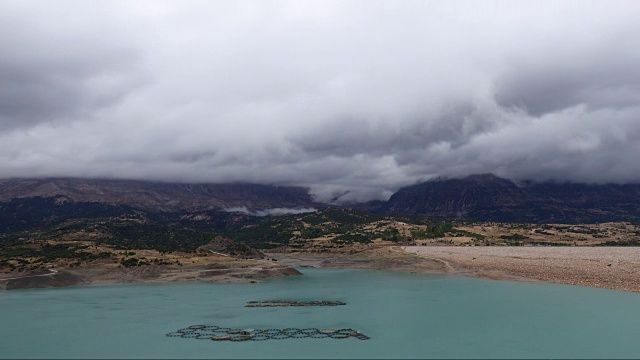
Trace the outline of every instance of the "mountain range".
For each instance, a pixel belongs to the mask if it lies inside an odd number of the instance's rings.
[[[518,183],[489,174],[452,179],[440,178],[399,189],[388,201],[376,201],[348,206],[356,209],[391,215],[415,215],[437,217],[452,217],[484,221],[543,223],[591,223],[611,221],[640,221],[640,184],[595,184],[550,182],[526,182]],[[277,208],[297,209],[308,208],[321,208],[329,206],[314,201],[305,188],[297,187],[248,184],[182,184],[136,181],[63,178],[43,179],[12,179],[0,180],[0,203],[25,198],[54,198],[56,202],[95,203],[123,206],[161,212],[241,209],[246,212]]]
[[[128,206],[153,211],[172,211],[185,210],[192,211],[216,209],[241,208],[248,211],[276,208],[288,208],[317,207],[323,205],[314,202],[306,189],[301,187],[279,186],[240,183],[222,184],[198,184],[168,183],[141,181],[68,178],[24,179],[0,179],[0,201],[8,201],[13,199],[41,197],[46,198],[56,198],[60,201],[91,202]]]

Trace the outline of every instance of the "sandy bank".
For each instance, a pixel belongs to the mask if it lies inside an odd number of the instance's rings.
[[[459,247],[437,246],[407,246],[401,248],[408,253],[429,259],[436,259],[446,263],[456,272],[475,276],[499,279],[515,279],[524,278],[556,283],[577,285],[640,292],[640,248],[632,247]]]

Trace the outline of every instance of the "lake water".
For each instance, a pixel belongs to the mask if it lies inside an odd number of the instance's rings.
[[[0,292],[0,357],[8,358],[338,358],[640,358],[640,294],[590,288],[540,283],[523,283],[432,275],[360,270],[302,269],[304,276],[281,278],[258,284],[227,284],[187,283],[84,286],[67,288],[7,291]],[[278,328],[353,328],[369,336],[371,340],[345,339],[293,339],[237,342],[171,338],[164,334],[195,324],[261,329]],[[262,299],[337,300],[347,302],[347,306],[299,308],[245,308],[246,301]]]

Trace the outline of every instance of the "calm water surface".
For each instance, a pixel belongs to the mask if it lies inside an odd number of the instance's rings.
[[[302,269],[304,276],[282,278],[259,284],[225,284],[191,283],[87,286],[55,289],[0,291],[0,357],[9,358],[370,358],[640,358],[640,294],[564,285],[483,280],[470,278],[360,270]],[[166,337],[165,334],[195,324],[256,328],[354,328],[369,336],[371,340],[344,339],[295,339],[237,342],[220,342]],[[301,308],[244,308],[245,302],[259,299],[338,300],[347,302],[348,306]]]

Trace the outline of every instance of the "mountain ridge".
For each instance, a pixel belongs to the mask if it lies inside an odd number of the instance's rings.
[[[490,174],[482,174],[459,178],[449,179],[439,178],[399,189],[386,203],[377,209],[378,212],[394,215],[422,215],[427,216],[467,218],[471,220],[514,222],[553,223],[579,223],[613,221],[635,221],[640,219],[640,184],[592,184],[548,181],[544,182],[523,182],[520,186],[510,180]]]
[[[273,208],[286,208],[317,207],[323,205],[313,201],[306,188],[290,186],[283,186],[240,183],[213,184],[209,183],[168,183],[132,180],[118,180],[67,178],[52,178],[36,179],[15,178],[0,180],[0,201],[7,201],[17,198],[35,198],[35,197],[68,199],[77,202],[96,202],[123,205],[150,210],[162,211],[222,209],[237,207],[245,207],[250,210],[259,210]]]
[[[349,205],[344,207],[391,215],[412,215],[459,218],[482,221],[544,223],[591,223],[613,221],[640,221],[640,184],[591,184],[553,181],[539,182],[526,181],[518,183],[490,174],[478,174],[460,178],[438,178],[399,189],[388,200]],[[307,189],[300,187],[240,183],[212,184],[167,183],[130,180],[111,180],[68,178],[48,178],[44,179],[0,179],[0,203],[22,198],[54,198],[59,202],[71,201],[81,203],[91,202],[129,207],[155,211],[185,211],[246,209],[249,214],[259,210],[278,208],[293,209],[324,208],[332,205],[315,202]]]

